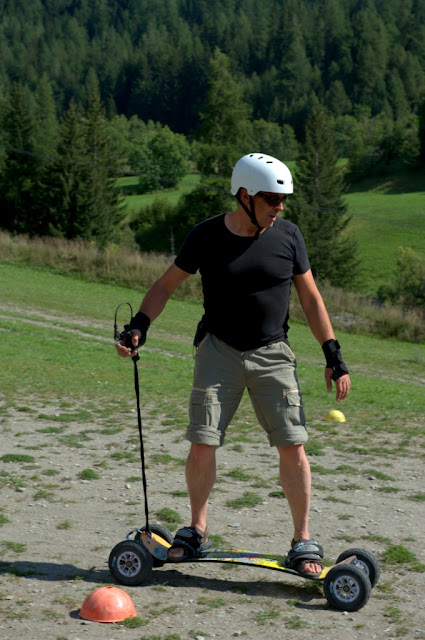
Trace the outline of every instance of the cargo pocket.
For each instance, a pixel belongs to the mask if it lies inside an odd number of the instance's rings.
[[[217,425],[219,420],[220,409],[220,405],[218,401],[217,394],[214,392],[205,391],[194,389],[191,394],[189,412],[190,423],[192,427],[209,428],[217,429]]]
[[[221,406],[218,400],[216,392],[205,391],[198,389],[193,389],[190,397],[189,416],[190,420],[187,431],[187,438],[193,443],[199,443],[208,445],[219,446],[222,442],[225,434],[220,432],[220,425]]]
[[[300,425],[305,425],[305,417],[302,400],[299,390],[288,390],[283,392],[284,400],[286,400],[286,410],[287,414],[288,424],[293,426]]]

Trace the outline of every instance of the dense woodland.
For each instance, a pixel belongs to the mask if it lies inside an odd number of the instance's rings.
[[[379,170],[383,172],[402,166],[421,172],[425,164],[425,0],[161,0],[152,3],[144,0],[0,0],[0,227],[12,232],[95,240],[101,248],[113,242],[137,243],[142,250],[166,251],[171,241],[178,243],[192,224],[228,206],[228,180],[235,161],[243,154],[256,149],[287,160],[297,159],[297,193],[286,214],[302,228],[318,275],[352,286],[357,262],[354,243],[343,235],[349,221],[341,196],[347,184]],[[172,187],[190,170],[201,173],[201,185],[172,209],[159,201],[129,221],[116,185],[118,175],[139,175],[139,193]],[[341,268],[334,273],[323,272],[330,250]],[[337,163],[340,158],[349,159],[343,177]]]
[[[117,113],[165,123],[174,131],[188,134],[197,128],[208,85],[209,60],[217,46],[230,59],[252,110],[253,118],[291,125],[300,137],[312,97],[316,95],[334,116],[357,113],[359,106],[370,109],[372,115],[383,113],[396,120],[416,112],[425,94],[425,1],[419,0],[155,0],[1,0],[0,49],[1,53],[0,86],[3,95],[17,79],[34,92],[44,73],[52,84],[59,113],[65,111],[72,97],[78,104],[86,104],[94,83],[98,82],[101,98],[109,117]]]

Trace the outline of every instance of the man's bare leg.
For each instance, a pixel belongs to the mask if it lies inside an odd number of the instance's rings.
[[[298,541],[302,539],[310,539],[308,524],[308,520],[310,505],[311,477],[310,466],[303,445],[294,445],[285,447],[277,447],[280,458],[280,466],[279,464],[281,486],[286,496],[292,515],[294,527],[294,540]],[[320,573],[322,567],[313,561],[304,565],[304,570],[309,573],[315,574]]]
[[[186,463],[186,479],[191,506],[192,517],[191,526],[196,528],[200,532],[205,532],[207,524],[207,516],[208,500],[216,479],[216,451],[217,447],[200,444],[192,444]],[[184,555],[184,551],[181,547],[169,550],[169,558],[178,559]]]

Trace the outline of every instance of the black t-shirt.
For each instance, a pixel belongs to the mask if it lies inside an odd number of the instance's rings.
[[[304,241],[299,228],[294,224],[278,217],[272,226],[256,237],[241,237],[230,232],[225,225],[225,213],[196,224],[188,234],[174,263],[181,269],[193,275],[199,269],[202,278],[206,329],[231,346],[242,351],[257,348],[284,338],[288,330],[288,316],[290,289],[293,275],[305,273],[310,267]]]

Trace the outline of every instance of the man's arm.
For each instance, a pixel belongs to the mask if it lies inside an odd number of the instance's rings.
[[[191,274],[182,270],[173,263],[167,270],[162,277],[157,280],[148,291],[142,301],[139,311],[147,315],[152,322],[160,315],[169,299],[179,285],[183,283]]]
[[[167,302],[178,286],[188,278],[191,274],[182,270],[173,263],[167,270],[150,288],[143,299],[139,309],[139,313],[144,315],[151,322],[157,318],[163,310]],[[118,353],[122,357],[126,357],[134,354],[135,352],[120,342],[115,345]],[[135,348],[139,344],[139,340],[141,336],[141,331],[132,328],[133,334],[132,341]]]
[[[294,276],[293,281],[304,313],[313,334],[321,346],[327,341],[336,339],[334,333],[330,319],[321,295],[314,280],[311,270],[308,270],[306,273]],[[348,395],[351,384],[349,374],[344,374],[335,381],[336,387],[336,398],[337,402],[342,401]],[[325,370],[325,378],[328,391],[332,391],[332,380],[333,370],[327,367]]]

